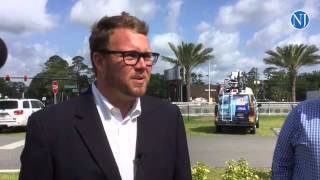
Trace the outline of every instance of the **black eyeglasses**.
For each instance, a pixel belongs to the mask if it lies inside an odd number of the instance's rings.
[[[98,51],[102,53],[103,53],[119,55],[122,57],[126,65],[132,65],[132,66],[136,65],[139,61],[141,57],[143,58],[146,65],[149,66],[155,65],[160,54],[159,53],[151,52],[147,52],[129,51],[112,51],[105,49]]]

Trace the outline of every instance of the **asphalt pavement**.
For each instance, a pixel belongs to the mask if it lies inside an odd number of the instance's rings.
[[[24,134],[19,134],[5,133],[1,133],[0,136],[0,172],[6,172],[10,170],[12,170],[16,171],[20,169],[20,155],[22,151],[24,144],[24,138],[25,138]]]
[[[193,164],[197,162],[201,162],[214,167],[225,167],[228,160],[238,160],[242,158],[246,159],[249,163],[249,167],[260,167],[258,168],[267,167],[271,168],[272,158],[276,142],[277,137],[263,137],[254,135],[246,134],[240,135],[236,134],[217,134],[213,136],[196,136],[188,137],[189,150],[191,162]]]

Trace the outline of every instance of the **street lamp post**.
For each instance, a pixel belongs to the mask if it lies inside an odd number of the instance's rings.
[[[208,101],[210,105],[211,103],[211,88],[210,90],[211,86],[210,88],[211,84],[211,79],[210,75],[211,67],[211,62],[209,59],[209,63],[208,72],[209,70],[208,75],[208,80],[209,78],[208,87]]]

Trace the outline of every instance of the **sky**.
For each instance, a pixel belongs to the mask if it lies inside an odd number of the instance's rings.
[[[92,24],[105,15],[109,16],[119,15],[123,10],[147,22],[150,28],[149,38],[152,49],[164,56],[174,57],[168,45],[168,41],[178,46],[182,42],[203,43],[205,47],[213,48],[214,58],[194,69],[194,73],[200,73],[204,75],[203,81],[208,82],[208,64],[211,64],[210,78],[212,83],[222,82],[232,71],[243,71],[247,72],[253,67],[257,67],[260,74],[267,66],[262,60],[267,56],[265,52],[289,44],[302,44],[315,45],[320,49],[320,0],[199,0],[195,1],[191,0],[2,0],[0,8],[0,38],[4,40],[7,45],[9,53],[6,64],[0,70],[0,76],[34,76],[42,70],[45,62],[53,55],[59,55],[70,63],[73,56],[79,55],[84,57],[87,64],[91,66],[90,61],[88,39]],[[293,12],[303,10],[309,16],[309,23],[307,27],[300,30],[293,27],[290,20]],[[153,68],[153,73],[163,73],[164,69],[173,68],[172,64],[164,62],[160,59]],[[300,72],[311,72],[315,70],[320,70],[320,65],[302,68]]]

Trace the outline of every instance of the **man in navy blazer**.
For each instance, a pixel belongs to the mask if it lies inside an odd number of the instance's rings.
[[[156,62],[160,54],[151,51],[148,38],[148,27],[146,23],[124,12],[120,16],[104,17],[93,26],[91,35],[89,40],[91,60],[96,76],[96,82],[84,93],[74,99],[45,109],[35,113],[29,118],[25,146],[21,156],[21,170],[19,179],[24,180],[192,180],[189,156],[185,131],[182,117],[178,107],[167,102],[152,97],[144,96],[150,77],[152,67]]]

